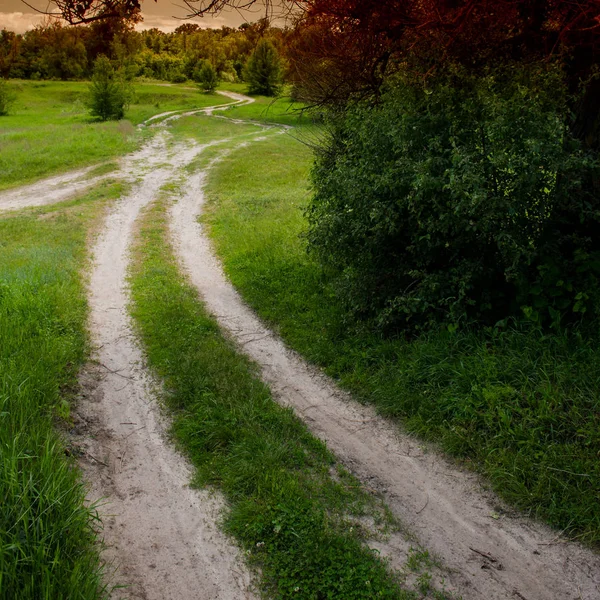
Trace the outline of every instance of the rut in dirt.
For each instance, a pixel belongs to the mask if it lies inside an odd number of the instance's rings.
[[[557,532],[521,516],[494,517],[501,502],[493,494],[485,492],[478,477],[455,467],[434,451],[424,452],[420,443],[377,415],[374,410],[356,403],[333,382],[307,364],[264,325],[246,305],[226,278],[202,226],[198,221],[204,202],[202,190],[207,174],[205,169],[188,180],[185,193],[171,209],[170,226],[172,240],[182,266],[222,328],[237,342],[239,348],[260,366],[263,380],[268,384],[278,402],[293,409],[315,435],[324,441],[342,463],[369,488],[376,488],[393,512],[416,538],[421,546],[440,558],[447,570],[444,575],[447,590],[459,593],[466,600],[600,600],[600,557],[582,546],[562,540]],[[374,545],[398,570],[402,567],[411,544],[410,539],[397,534],[387,543]]]
[[[166,426],[156,402],[156,385],[143,366],[143,355],[133,334],[128,310],[127,267],[135,222],[143,208],[153,201],[161,187],[179,173],[179,169],[197,156],[203,147],[178,145],[169,150],[161,133],[146,150],[147,154],[137,171],[146,171],[140,183],[112,209],[93,251],[94,263],[89,285],[90,325],[94,347],[93,361],[83,377],[85,396],[80,403],[78,414],[79,444],[85,477],[91,485],[89,499],[105,498],[100,511],[104,526],[105,560],[114,566],[113,581],[127,588],[113,592],[113,597],[152,600],[233,599],[252,598],[250,577],[236,549],[216,526],[224,502],[218,495],[190,489],[191,470],[184,459],[171,446],[165,436]]]

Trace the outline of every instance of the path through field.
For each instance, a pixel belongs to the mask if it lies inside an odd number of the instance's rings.
[[[155,200],[162,185],[181,179],[184,167],[193,161],[206,146],[172,140],[166,128],[161,128],[146,146],[123,161],[119,174],[133,182],[131,192],[114,206],[93,249],[94,265],[90,280],[90,325],[95,349],[93,361],[82,376],[83,393],[77,427],[84,471],[91,486],[90,499],[104,497],[103,514],[106,558],[115,565],[115,580],[130,587],[114,592],[114,598],[157,599],[240,599],[253,597],[251,578],[235,547],[215,526],[223,503],[217,495],[189,489],[190,469],[165,438],[165,428],[152,390],[156,385],[143,366],[143,355],[132,332],[128,312],[127,267],[131,240],[140,211]],[[499,501],[480,486],[478,478],[457,468],[377,416],[374,411],[355,402],[288,348],[248,309],[227,280],[197,217],[202,212],[204,182],[211,165],[189,177],[170,213],[171,234],[180,263],[223,328],[260,367],[278,402],[291,407],[367,487],[376,489],[414,537],[448,569],[445,575],[448,589],[458,592],[466,600],[600,600],[600,556],[576,544],[563,541],[558,533],[520,516],[495,518]],[[43,183],[0,196],[0,210],[57,201],[79,190],[81,173],[75,177],[63,176],[58,197]],[[378,546],[396,568],[402,566],[412,542],[398,535]],[[244,143],[260,142],[260,136],[249,136]],[[260,135],[280,133],[276,127]],[[178,115],[161,115],[162,122]],[[32,188],[39,191],[35,198],[30,197]],[[246,101],[236,94],[235,102]]]

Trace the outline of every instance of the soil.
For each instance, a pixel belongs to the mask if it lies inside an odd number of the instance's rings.
[[[188,178],[186,191],[170,210],[171,235],[181,264],[222,327],[259,366],[277,401],[292,408],[364,485],[380,494],[403,525],[402,532],[372,544],[400,570],[411,546],[421,546],[440,559],[446,589],[460,594],[466,600],[600,600],[600,557],[590,550],[561,538],[560,534],[506,508],[473,473],[466,472],[377,415],[373,409],[358,404],[288,348],[249,309],[225,277],[204,229],[198,222],[204,200],[202,188],[210,166]],[[76,417],[75,440],[81,451],[81,465],[90,484],[89,501],[103,500],[99,508],[104,525],[105,558],[114,581],[128,587],[113,590],[113,598],[150,599],[239,599],[255,597],[251,578],[235,545],[216,527],[225,502],[217,493],[189,488],[191,468],[166,439],[167,424],[156,401],[159,383],[149,376],[128,315],[127,265],[135,221],[165,183],[180,178],[183,170],[205,147],[191,144],[169,145],[169,134],[161,129],[143,149],[123,159],[120,171],[109,176],[130,179],[132,191],[113,206],[93,250],[94,264],[89,283],[91,336],[94,345],[93,360],[81,374],[82,397]],[[54,202],[79,192],[85,169],[0,195],[0,208],[17,208]],[[283,129],[268,128],[250,140],[256,142]],[[161,115],[162,123],[188,113]],[[238,94],[229,94],[236,103],[250,101]],[[210,114],[221,107],[193,111]]]

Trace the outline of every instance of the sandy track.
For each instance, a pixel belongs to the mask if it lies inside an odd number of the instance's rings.
[[[0,210],[15,210],[27,207],[48,205],[59,202],[73,196],[94,185],[112,173],[104,176],[89,178],[88,173],[95,167],[90,167],[47,178],[30,185],[20,187],[8,191],[0,192]]]
[[[131,171],[147,172],[128,196],[120,200],[108,216],[104,230],[93,250],[95,264],[90,281],[91,334],[96,350],[93,357],[97,366],[90,366],[83,378],[85,392],[79,408],[79,445],[82,451],[82,465],[87,479],[91,484],[90,498],[107,498],[100,512],[104,521],[105,558],[116,566],[114,581],[131,586],[115,592],[114,597],[164,600],[211,599],[235,600],[252,597],[249,575],[236,549],[215,525],[224,502],[218,495],[188,488],[191,472],[185,461],[165,440],[164,425],[152,391],[153,384],[142,365],[143,357],[133,334],[127,310],[128,294],[126,281],[129,249],[136,219],[142,209],[155,199],[158,190],[198,154],[202,147],[181,145],[168,152],[163,136],[159,135],[145,150],[144,163],[136,165],[130,160]]]
[[[188,181],[188,192],[173,207],[171,213],[171,234],[181,263],[222,327],[240,344],[240,348],[261,366],[262,375],[281,404],[293,407],[295,411],[351,471],[369,486],[379,490],[390,507],[426,549],[435,553],[450,570],[446,578],[448,589],[459,591],[466,600],[598,600],[600,596],[600,557],[574,543],[562,543],[556,532],[522,517],[497,516],[498,499],[483,491],[476,476],[459,470],[434,452],[424,453],[416,440],[401,433],[372,410],[354,402],[328,379],[309,366],[261,323],[226,279],[202,227],[197,221],[204,201],[202,187],[207,172],[200,172]],[[408,545],[399,543],[396,553],[402,553]],[[392,556],[392,564],[400,564],[402,557]]]
[[[108,175],[128,180],[132,185],[131,192],[117,202],[107,217],[104,229],[93,249],[94,264],[89,284],[90,323],[92,343],[95,348],[92,361],[81,374],[81,398],[75,414],[72,443],[81,453],[80,464],[89,483],[89,502],[102,501],[99,510],[103,525],[101,536],[105,545],[103,556],[111,585],[126,586],[114,589],[111,597],[144,600],[241,600],[255,597],[250,575],[235,545],[216,527],[225,503],[221,495],[207,490],[194,490],[189,487],[193,469],[166,439],[166,423],[156,402],[156,385],[143,365],[143,355],[133,334],[127,309],[128,301],[127,271],[130,246],[136,221],[142,209],[153,201],[164,184],[181,176],[183,166],[195,159],[205,147],[229,141],[220,139],[203,146],[191,143],[169,147],[170,135],[162,128],[139,150],[123,158],[119,170]],[[101,181],[103,177],[86,179],[89,168],[44,180],[0,195],[0,209],[16,209],[53,203],[66,199]],[[210,114],[218,107],[208,107],[192,112]],[[236,94],[234,104],[251,102]]]

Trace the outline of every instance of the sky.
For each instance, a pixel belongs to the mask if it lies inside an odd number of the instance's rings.
[[[187,13],[185,8],[177,4],[177,0],[160,0],[156,3],[152,0],[143,0],[142,5],[143,22],[137,25],[135,29],[146,29],[155,27],[169,33],[184,22],[196,23],[203,27],[218,28],[224,25],[236,27],[246,21],[251,22],[263,16],[261,11],[246,12],[242,15],[234,11],[224,12],[215,17],[207,17],[183,20]],[[20,0],[0,0],[0,29],[4,28],[21,34],[44,20],[43,15],[37,14]],[[49,4],[47,0],[27,0],[29,4],[46,11]]]

